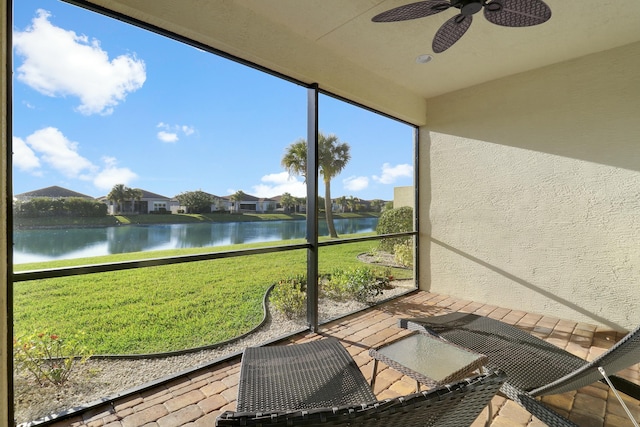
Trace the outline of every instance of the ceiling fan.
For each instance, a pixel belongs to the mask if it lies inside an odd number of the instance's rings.
[[[436,14],[451,8],[459,8],[459,13],[448,20],[437,31],[432,43],[432,48],[435,53],[441,53],[450,47],[462,37],[472,23],[473,15],[483,9],[485,18],[490,22],[499,25],[509,27],[522,27],[542,24],[551,18],[551,9],[541,0],[425,0],[390,9],[371,18],[373,22],[395,22],[420,18]]]

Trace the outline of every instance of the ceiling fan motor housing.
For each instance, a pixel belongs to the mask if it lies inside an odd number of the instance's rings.
[[[482,10],[484,1],[480,0],[451,0],[451,6],[461,9],[461,14],[465,16],[470,16]]]

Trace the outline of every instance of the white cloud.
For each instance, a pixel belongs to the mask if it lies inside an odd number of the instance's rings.
[[[30,172],[36,175],[42,175],[43,166],[48,166],[68,178],[86,181],[92,181],[97,188],[104,190],[110,189],[116,184],[120,183],[127,184],[138,177],[135,173],[127,168],[117,166],[116,158],[106,156],[102,158],[104,165],[100,167],[84,157],[79,152],[79,143],[70,141],[59,129],[48,127],[39,130],[28,136],[24,140],[18,137],[13,137],[14,164],[21,170]]]
[[[170,143],[174,143],[178,141],[179,139],[178,135],[175,133],[168,132],[164,131],[159,131],[157,134],[158,139],[162,141],[163,142]]]
[[[115,106],[126,98],[128,94],[141,88],[146,79],[145,64],[133,55],[122,55],[110,60],[107,52],[101,49],[99,41],[94,39],[90,41],[87,36],[77,34],[73,31],[57,27],[49,21],[50,13],[40,8],[32,21],[32,25],[22,32],[17,30],[14,34],[14,44],[17,54],[23,58],[23,62],[17,69],[17,79],[45,95],[53,97],[70,95],[80,98],[78,110],[84,115],[97,114],[107,115],[112,113]]]
[[[290,176],[288,172],[284,172],[265,175],[261,179],[262,183],[252,187],[254,195],[258,197],[272,197],[280,195],[286,192],[290,193],[293,197],[306,197],[306,186],[304,182],[298,178]]]
[[[382,166],[382,176],[373,176],[373,179],[378,182],[384,184],[391,184],[396,182],[398,178],[405,177],[413,177],[413,167],[409,164],[400,164],[392,167],[389,163],[384,163]]]
[[[117,167],[117,162],[115,158],[111,157],[103,157],[103,161],[105,165],[103,169],[94,177],[93,182],[96,187],[103,190],[108,190],[112,189],[114,185],[119,184],[127,185],[137,177],[137,174],[127,168]]]
[[[86,179],[87,174],[92,174],[98,169],[92,162],[82,156],[78,152],[78,143],[71,141],[64,136],[60,130],[52,127],[48,127],[39,130],[30,135],[26,139],[26,143],[33,151],[39,155],[42,161],[67,177],[72,178],[81,178]]]
[[[158,122],[157,128],[162,128],[157,134],[157,138],[161,141],[167,143],[176,143],[179,139],[179,133],[182,132],[185,136],[189,136],[196,132],[195,131],[194,127],[186,125],[172,125],[162,122]]]
[[[30,171],[34,173],[39,174],[38,170],[41,166],[40,161],[32,149],[20,138],[14,137],[12,138],[13,156],[13,164],[19,169],[23,171]]]
[[[363,190],[367,188],[369,184],[369,178],[363,176],[359,177],[353,176],[343,180],[343,185],[346,190],[352,191],[356,191]]]

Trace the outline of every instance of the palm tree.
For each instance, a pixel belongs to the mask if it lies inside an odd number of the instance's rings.
[[[344,195],[335,199],[336,204],[341,207],[340,208],[341,212],[345,212],[346,198]]]
[[[123,184],[116,184],[107,196],[108,200],[116,204],[116,213],[120,213],[122,204],[126,201],[128,197],[127,192],[128,188]]]
[[[240,212],[240,203],[245,199],[246,195],[242,190],[237,190],[230,198],[234,203],[234,207],[236,212]]]
[[[289,213],[291,212],[291,208],[295,207],[296,203],[296,200],[290,193],[286,192],[282,195],[280,202],[284,208],[285,209],[285,213]]]
[[[385,203],[383,200],[379,199],[373,199],[370,205],[373,211],[376,212],[381,212],[383,209]]]
[[[127,188],[125,186],[126,198],[131,201],[131,210],[132,214],[136,209],[135,208],[135,201],[140,201],[143,195],[143,193],[141,189]]]
[[[359,198],[353,196],[349,196],[346,200],[346,204],[350,211],[351,212],[357,211],[358,209],[359,204],[360,200]]]
[[[325,211],[327,226],[331,237],[338,238],[333,222],[331,197],[330,194],[330,183],[331,179],[339,174],[350,160],[350,146],[346,143],[340,143],[338,137],[332,134],[325,136],[321,131],[318,135],[318,167],[319,173],[323,178],[325,189]],[[307,156],[307,143],[305,139],[300,139],[288,147],[281,161],[282,166],[288,170],[290,174],[299,175],[306,178]]]

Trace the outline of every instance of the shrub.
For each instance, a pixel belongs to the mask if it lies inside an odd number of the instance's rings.
[[[106,204],[96,200],[77,197],[63,199],[63,213],[69,216],[92,217],[102,217],[107,216],[107,211],[108,209]]]
[[[348,298],[347,280],[345,278],[346,274],[344,270],[340,269],[332,270],[332,273],[325,276],[320,280],[320,287],[319,291],[321,296],[340,301]]]
[[[279,281],[273,289],[270,295],[270,301],[273,305],[274,309],[281,313],[289,319],[305,316],[306,310],[306,275],[296,275]]]
[[[216,203],[216,198],[212,195],[200,190],[195,191],[189,191],[180,193],[175,197],[181,205],[185,207],[188,213],[202,214],[203,213],[210,213],[212,204]]]
[[[55,334],[42,332],[26,337],[14,338],[14,360],[17,368],[26,370],[32,374],[40,385],[50,383],[54,385],[61,385],[66,382],[76,362],[83,363],[89,358],[89,352],[81,343],[79,336],[71,338],[63,338]]]
[[[411,239],[409,241],[402,243],[394,245],[393,249],[395,262],[406,267],[413,267],[414,254],[413,247]]]
[[[391,267],[384,267],[381,272],[378,268],[375,271],[376,280],[380,281],[383,289],[390,289],[394,287],[389,284],[394,278]]]
[[[75,197],[55,199],[51,198],[40,197],[25,201],[15,202],[13,209],[15,217],[43,217],[66,216],[93,217],[107,217],[107,205],[97,200]]]
[[[381,214],[376,229],[376,234],[386,234],[412,231],[414,222],[413,208],[409,207],[401,207],[401,208],[386,210]],[[382,239],[379,244],[380,249],[384,251],[393,253],[395,245],[411,241],[410,235],[405,237],[391,238]]]
[[[383,290],[388,286],[389,281],[388,277],[376,277],[375,273],[368,267],[362,266],[346,270],[338,269],[334,270],[328,278],[323,280],[321,290],[326,297],[336,300],[353,299],[362,302],[366,302],[370,298],[382,294]]]

